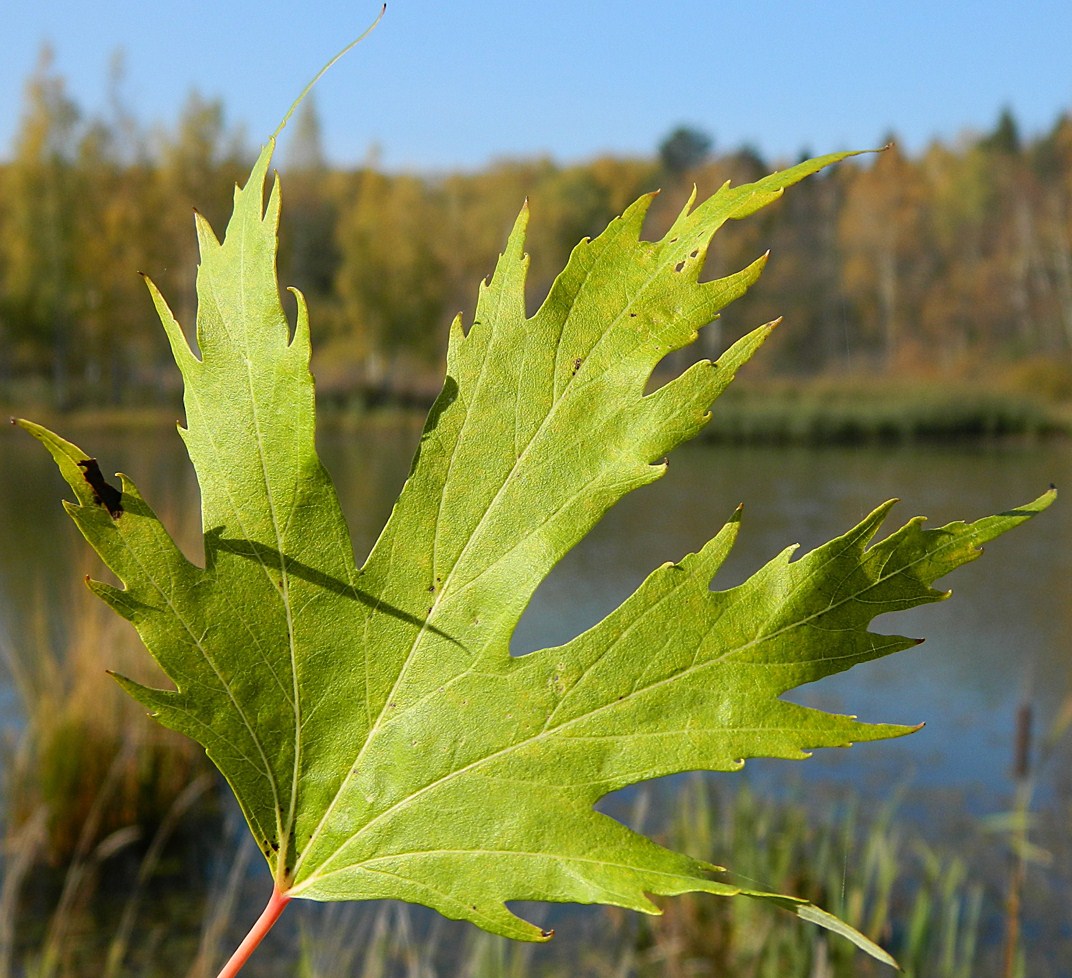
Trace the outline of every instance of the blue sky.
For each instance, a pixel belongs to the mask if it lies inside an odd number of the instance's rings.
[[[674,125],[684,122],[706,130],[724,150],[749,142],[771,159],[878,144],[892,130],[912,153],[935,137],[951,139],[966,128],[989,129],[1003,106],[1011,106],[1027,135],[1047,130],[1060,112],[1072,108],[1072,3],[934,0],[791,2],[551,0],[393,0],[376,32],[322,81],[316,92],[330,158],[341,164],[360,162],[374,144],[387,167],[431,170],[480,167],[493,158],[547,153],[565,162],[604,153],[647,154]],[[46,40],[54,47],[57,68],[82,106],[92,113],[105,105],[109,62],[117,48],[125,53],[124,99],[143,122],[170,125],[191,88],[224,99],[230,120],[244,124],[251,144],[263,142],[296,93],[321,64],[377,14],[377,0],[219,0],[215,3],[111,0],[4,0],[0,23],[0,157],[9,155],[26,80]]]

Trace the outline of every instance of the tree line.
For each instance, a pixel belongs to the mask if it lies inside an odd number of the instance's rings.
[[[992,131],[934,143],[913,157],[893,145],[812,177],[775,206],[715,237],[706,275],[726,274],[770,249],[771,259],[759,285],[704,334],[703,353],[714,354],[747,328],[778,316],[786,318],[760,368],[791,376],[835,372],[907,372],[985,376],[1019,363],[1072,363],[1072,116],[1064,113],[1045,134],[1024,140],[1011,113],[1003,111]],[[322,149],[315,104],[309,101],[295,120],[279,165],[284,174],[280,281],[300,287],[309,301],[319,342],[315,367],[322,394],[343,399],[386,389],[423,395],[435,388],[449,321],[459,311],[470,317],[478,283],[489,274],[523,200],[531,205],[529,297],[534,309],[580,238],[595,235],[638,196],[659,188],[645,229],[653,237],[668,227],[695,184],[702,198],[724,183],[755,180],[788,161],[768,161],[749,148],[715,153],[705,133],[675,129],[648,158],[602,157],[566,166],[548,159],[502,160],[473,173],[386,173],[373,154],[359,167],[329,166]],[[105,115],[87,117],[46,55],[27,84],[19,129],[8,161],[0,164],[0,395],[49,397],[58,405],[140,402],[174,394],[173,372],[138,270],[156,280],[186,329],[194,328],[196,251],[191,214],[196,207],[222,235],[234,183],[245,178],[253,156],[240,130],[228,124],[221,102],[191,94],[172,129],[145,130],[116,93]]]

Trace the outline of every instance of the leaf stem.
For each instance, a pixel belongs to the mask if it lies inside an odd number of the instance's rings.
[[[218,978],[234,978],[281,915],[291,897],[281,892],[275,882],[272,894],[264,910],[244,939],[227,963],[219,973]]]

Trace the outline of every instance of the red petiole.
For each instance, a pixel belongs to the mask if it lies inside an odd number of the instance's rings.
[[[234,978],[275,923],[291,899],[289,895],[279,891],[278,884],[274,884],[272,894],[265,909],[227,963],[219,973],[218,978]]]

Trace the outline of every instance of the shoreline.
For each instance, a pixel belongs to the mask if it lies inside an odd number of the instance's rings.
[[[1001,387],[983,388],[979,383],[855,378],[819,378],[797,381],[774,379],[738,381],[711,406],[712,419],[695,441],[710,444],[836,446],[866,444],[883,445],[992,442],[1012,439],[1043,440],[1072,438],[1072,402]],[[3,405],[6,416],[30,417],[46,426],[79,431],[100,427],[131,431],[169,428],[181,423],[181,403],[167,406],[149,404],[109,407],[79,407],[63,410],[43,405]],[[431,404],[379,402],[372,407],[359,391],[347,399],[334,394],[318,398],[318,424],[323,431],[344,431],[357,426],[421,422]],[[656,378],[648,392],[661,386],[663,378]]]

